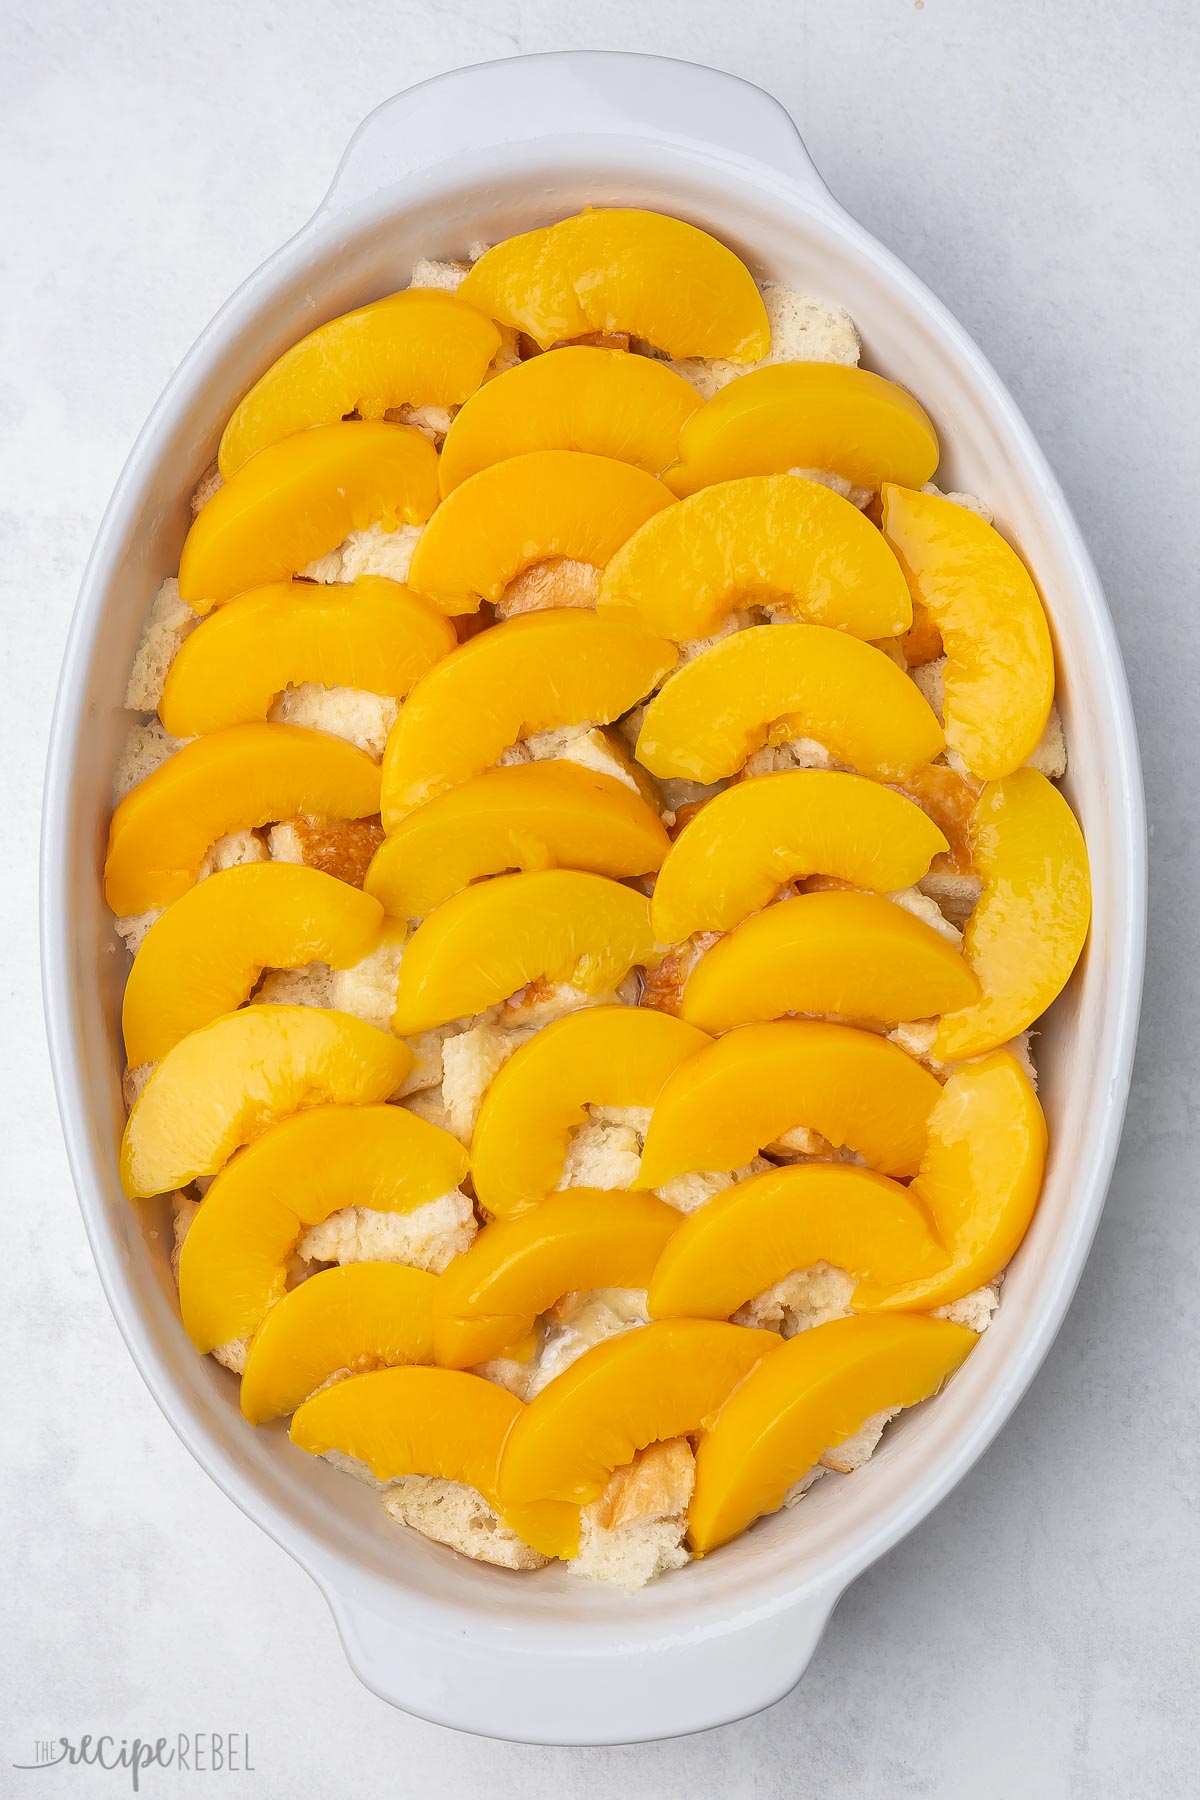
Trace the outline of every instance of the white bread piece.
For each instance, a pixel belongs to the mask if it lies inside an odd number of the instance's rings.
[[[1051,780],[1059,780],[1065,775],[1068,764],[1067,751],[1062,720],[1056,705],[1052,705],[1046,726],[1041,739],[1024,766],[1033,768]]]
[[[847,479],[830,470],[803,468],[791,468],[787,473],[825,487],[851,502],[858,509],[863,510],[873,498],[874,490],[853,484]]]
[[[347,968],[331,971],[331,997],[328,1004],[338,1010],[350,1013],[390,1034],[395,1005],[399,971],[408,930],[404,921],[385,920],[379,943],[367,956]],[[437,1073],[420,1085],[432,1086],[441,1080],[440,1038],[437,1045]],[[411,1040],[415,1056],[417,1040]],[[402,1091],[415,1091],[410,1084]]]
[[[433,405],[418,406],[406,403],[396,408],[387,409],[384,416],[387,420],[405,424],[419,431],[440,450],[458,408]]]
[[[510,582],[494,606],[497,620],[505,620],[530,612],[567,608],[594,609],[599,592],[600,570],[591,564],[566,558],[554,558],[532,565]]]
[[[837,760],[827,748],[811,738],[802,736],[777,744],[769,744],[750,755],[742,769],[742,777],[748,777],[783,771],[816,769],[821,770],[845,770],[847,766]]]
[[[636,1004],[639,980],[636,971],[631,971],[615,989],[591,994],[571,984],[552,983],[540,977],[508,998],[485,1016],[485,1022],[492,1022],[509,1032],[522,1032],[526,1039],[532,1031],[576,1011],[597,1006],[617,1004]]]
[[[423,1092],[438,1090],[439,1105],[444,1107],[440,1092],[444,1074],[443,1050],[447,1039],[458,1034],[460,1027],[456,1024],[447,1024],[408,1037],[406,1041],[413,1055],[413,1062],[394,1098],[404,1100]]]
[[[270,859],[315,867],[353,886],[361,887],[370,863],[384,836],[381,825],[374,818],[319,820],[301,816],[271,825],[267,835],[267,853]]]
[[[199,1210],[199,1204],[180,1190],[171,1195],[173,1219],[173,1244],[171,1260],[172,1273],[177,1287],[179,1278],[179,1262],[182,1245]],[[243,1373],[250,1340],[246,1337],[228,1341],[213,1348],[211,1354],[219,1364],[239,1376]]]
[[[792,1508],[824,1475],[827,1471],[818,1463],[789,1488],[785,1494],[782,1503],[782,1508]]]
[[[334,1005],[332,994],[332,971],[324,963],[314,963],[294,969],[265,969],[253,996],[253,1003],[260,1004],[303,1006],[327,1009]]]
[[[606,1190],[629,1189],[636,1181],[640,1167],[642,1140],[636,1131],[627,1125],[610,1125],[589,1121],[573,1131],[557,1190],[584,1187]]]
[[[979,1333],[986,1330],[1000,1304],[1000,1291],[1001,1275],[957,1300],[933,1310],[931,1316],[941,1319],[946,1319]]]
[[[577,1577],[611,1585],[632,1593],[665,1572],[683,1567],[691,1558],[685,1544],[687,1513],[694,1485],[694,1457],[686,1438],[647,1446],[629,1464],[615,1471],[603,1495],[582,1511],[580,1549],[567,1568]]]
[[[131,710],[153,713],[157,711],[168,670],[182,642],[199,623],[199,617],[192,607],[180,599],[177,580],[170,578],[162,583],[151,606],[135,651],[126,691],[124,705]]]
[[[812,1327],[848,1316],[850,1311],[849,1302],[856,1283],[845,1271],[823,1261],[802,1270],[792,1270],[773,1285],[754,1296],[732,1315],[734,1324],[779,1331],[783,1337],[790,1338]]]
[[[496,767],[533,762],[566,761],[588,770],[610,776],[635,791],[657,810],[659,806],[658,790],[651,776],[632,760],[617,732],[586,722],[536,733],[501,752]]]
[[[790,1129],[764,1148],[770,1158],[777,1161],[792,1162],[830,1157],[833,1147],[822,1135],[808,1127],[797,1126]]]
[[[196,879],[202,881],[212,874],[237,866],[268,860],[267,846],[254,830],[240,829],[217,839],[207,852]]]
[[[962,874],[951,871],[932,871],[918,880],[917,886],[920,892],[934,902],[945,919],[962,931],[974,910],[983,889],[982,878],[970,873]]]
[[[414,550],[422,527],[403,525],[390,532],[377,522],[363,530],[351,532],[341,544],[311,562],[298,572],[302,576],[324,584],[348,583],[358,575],[379,574],[401,582],[406,581]]]
[[[194,519],[202,509],[224,484],[216,459],[214,459],[201,475],[191,496],[189,508]]]
[[[686,665],[723,640],[741,631],[755,626],[756,620],[748,610],[735,610],[726,615],[715,632],[699,638],[681,641],[677,644],[678,660],[670,674],[675,675]]]
[[[131,956],[136,956],[150,928],[162,914],[163,909],[152,909],[144,913],[116,918],[115,927]]]
[[[419,1088],[405,1095],[396,1095],[398,1102],[417,1116],[443,1130],[450,1131],[449,1115],[444,1103],[440,1084]]]
[[[165,762],[188,740],[177,739],[167,734],[157,717],[130,726],[119,756],[113,782],[113,799],[115,805]]]
[[[878,1446],[886,1425],[903,1409],[890,1407],[868,1417],[854,1434],[835,1447],[826,1449],[819,1460],[823,1468],[844,1474],[852,1473],[868,1461]]]
[[[980,498],[970,493],[958,491],[942,491],[933,481],[925,483],[920,492],[941,497],[975,514],[989,524],[994,524],[994,515],[992,509]]]
[[[152,1062],[145,1062],[138,1065],[126,1067],[122,1079],[122,1099],[127,1111],[131,1111],[135,1103],[140,1096],[156,1064]]]
[[[909,1055],[922,1062],[943,1080],[955,1069],[980,1058],[970,1058],[960,1062],[940,1062],[931,1055],[937,1031],[937,1020],[903,1022],[886,1035]],[[1036,1092],[1037,1086],[1037,1071],[1032,1052],[1030,1031],[1026,1030],[1000,1047],[1014,1056]]]
[[[389,733],[398,715],[399,703],[394,697],[342,686],[325,687],[310,681],[288,687],[274,701],[267,716],[272,721],[288,723],[325,732],[346,740],[377,760],[382,757]]]
[[[498,1516],[477,1491],[463,1483],[427,1475],[407,1475],[388,1483],[383,1495],[383,1507],[392,1519],[419,1532],[422,1536],[480,1562],[511,1570],[528,1571],[545,1567],[549,1559],[524,1543]]]
[[[694,1212],[717,1194],[725,1191],[752,1175],[767,1172],[774,1165],[762,1156],[756,1156],[749,1164],[732,1172],[710,1171],[692,1171],[675,1177],[653,1191],[658,1197],[682,1213]]]
[[[940,723],[944,721],[944,678],[947,658],[943,655],[926,663],[916,666],[908,672]]]
[[[852,366],[858,363],[862,348],[853,321],[841,307],[789,288],[780,283],[759,283],[767,313],[772,338],[767,356],[758,364],[735,363],[722,359],[686,359],[670,364],[707,399],[752,367],[787,361],[822,361]]]
[[[962,931],[944,916],[935,900],[916,886],[888,893],[887,898],[899,907],[928,925],[956,948],[960,948],[962,941]]]
[[[528,1039],[529,1033],[504,1031],[488,1024],[479,1024],[445,1038],[442,1045],[442,1067],[441,1098],[451,1131],[464,1144],[469,1145],[482,1101],[495,1075],[517,1048]]]
[[[478,1229],[470,1199],[457,1188],[407,1213],[384,1212],[362,1207],[347,1207],[308,1228],[300,1240],[296,1252],[303,1261],[344,1264],[368,1261],[398,1262],[437,1274],[471,1245]]]
[[[421,258],[414,265],[410,279],[410,286],[414,288],[431,288],[454,293],[462,283],[471,265],[465,262]]]
[[[609,1288],[567,1294],[561,1298],[546,1316],[543,1340],[526,1369],[523,1398],[531,1399],[589,1349],[610,1338],[647,1324],[646,1295],[644,1290]]]

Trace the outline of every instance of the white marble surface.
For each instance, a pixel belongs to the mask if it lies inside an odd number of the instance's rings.
[[[1188,0],[1153,0],[1139,11],[1112,0],[736,0],[408,0],[164,6],[153,0],[14,0],[0,23],[4,358],[0,361],[0,563],[5,573],[1,731],[8,827],[0,869],[5,1013],[0,1042],[4,1176],[2,1511],[6,1627],[0,1635],[0,1793],[128,1792],[123,1775],[10,1771],[48,1734],[248,1730],[257,1773],[225,1778],[232,1791],[271,1799],[388,1794],[553,1797],[710,1795],[1164,1800],[1197,1792],[1196,1123],[1198,656],[1195,74],[1200,22]],[[1066,1328],[1033,1392],[983,1463],[933,1519],[847,1594],[804,1686],[758,1719],[676,1744],[562,1752],[481,1743],[393,1714],[351,1679],[317,1590],[194,1467],[145,1394],[100,1297],[68,1180],[47,1074],[37,994],[34,867],[41,764],[61,645],[88,546],[127,447],[175,362],[227,292],[312,209],[354,124],[389,92],[458,63],[562,47],[647,48],[713,62],[766,84],[791,107],[835,193],[940,291],[1009,380],[1063,479],[1101,566],[1131,669],[1150,789],[1155,887],[1145,1023],[1124,1154],[1092,1261]],[[151,1795],[218,1791],[183,1776],[145,1778]]]

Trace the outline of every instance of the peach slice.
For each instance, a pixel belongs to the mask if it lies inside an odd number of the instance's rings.
[[[283,582],[252,590],[221,607],[183,641],[167,673],[158,713],[168,733],[183,738],[209,733],[237,723],[265,719],[277,695],[288,686],[310,681],[325,686],[346,686],[401,699],[417,679],[457,645],[451,622],[399,584],[381,576],[364,576],[347,585]]]
[[[112,814],[104,874],[106,899],[114,914],[124,916],[166,906],[194,885],[207,852],[219,838],[235,830],[255,828],[299,814],[322,819],[358,819],[379,812],[380,769],[369,756],[349,743],[322,732],[290,725],[262,722],[232,726],[184,745],[125,796]]]
[[[935,1394],[975,1345],[976,1334],[949,1321],[915,1317],[839,1319],[808,1330],[785,1343],[778,1354],[760,1365],[726,1402],[697,1452],[695,1489],[690,1509],[690,1543],[699,1557],[737,1536],[760,1516],[779,1510],[789,1489],[816,1464],[823,1452],[850,1438],[871,1415],[885,1409],[911,1406]]]
[[[257,452],[310,426],[337,423],[353,412],[371,421],[402,405],[457,407],[476,391],[501,342],[495,325],[455,294],[429,289],[409,289],[326,322],[291,347],[263,374],[234,411],[221,438],[217,463],[226,482]]]
[[[426,1474],[464,1483],[476,1490],[524,1541],[548,1556],[569,1557],[576,1553],[579,1528],[578,1508],[550,1503],[515,1504],[500,1492],[499,1475],[504,1448],[525,1410],[521,1401],[497,1384],[470,1373],[417,1366],[399,1366],[350,1377],[313,1395],[295,1412],[289,1433],[293,1444],[315,1456],[334,1449],[365,1464],[380,1482],[411,1474]]]
[[[970,835],[975,865],[984,882],[984,891],[966,927],[963,951],[981,986],[978,1001],[944,1017],[940,1023],[933,1053],[943,1061],[975,1056],[1011,1040],[1044,1012],[1065,986],[1082,951],[1089,927],[1091,898],[1087,850],[1079,825],[1064,797],[1037,770],[1023,769],[985,788],[972,815]]]
[[[127,1058],[131,1066],[157,1061],[192,1031],[243,1005],[264,968],[299,968],[315,961],[344,969],[369,954],[379,938],[384,914],[379,902],[346,883],[300,863],[265,862],[234,867],[218,873],[181,896],[152,925],[132,966],[124,993],[122,1019]]]
[[[747,604],[776,604],[810,623],[835,627],[864,640],[894,637],[911,626],[912,606],[901,569],[883,537],[855,506],[820,484],[789,475],[748,477],[707,488],[652,518],[613,556],[601,579],[598,607],[633,611],[648,629],[679,643],[713,634],[732,610]]]
[[[793,879],[821,873],[881,893],[911,886],[928,871],[932,857],[948,848],[941,831],[913,801],[864,777],[847,773],[814,770],[770,774],[744,781],[707,801],[684,827],[662,865],[653,893],[651,917],[656,937],[661,943],[678,944],[701,931],[729,931],[773,899],[781,886]]]
[[[911,1190],[929,1210],[951,1259],[947,1268],[896,1282],[873,1272],[854,1294],[855,1307],[904,1311],[931,1309],[959,1298],[995,1277],[1009,1262],[1028,1230],[1041,1190],[1047,1143],[1045,1118],[1031,1083],[1010,1053],[997,1051],[980,1061],[966,1064],[951,1074],[929,1122],[927,1147]]]
[[[781,1347],[773,1333],[702,1320],[667,1320],[641,1327],[592,1347],[549,1383],[527,1407],[512,1429],[501,1463],[500,1489],[505,1498],[528,1502],[547,1499],[588,1504],[601,1493],[613,1469],[624,1466],[646,1445],[696,1433],[756,1365]]]
[[[1034,751],[1044,731],[1054,693],[1054,656],[1047,622],[1038,592],[1022,560],[994,528],[972,512],[944,498],[885,483],[882,492],[882,531],[902,567],[914,600],[926,608],[941,637],[946,654],[944,720],[947,741],[977,778],[988,780],[1003,777],[1019,767]]]
[[[402,1264],[365,1262],[321,1271],[284,1296],[262,1321],[249,1348],[240,1390],[241,1412],[254,1425],[291,1413],[334,1374],[407,1364],[430,1364],[433,1359],[433,1300],[438,1278]]]
[[[430,801],[400,821],[376,854],[363,885],[396,918],[422,918],[476,879],[513,870],[532,871],[563,867],[616,877],[640,876],[658,869],[671,844],[661,820],[637,794],[617,779],[567,763],[548,762],[492,768]]]
[[[680,428],[701,403],[693,387],[663,363],[624,351],[584,346],[566,346],[550,356],[533,357],[489,382],[472,397],[454,419],[441,451],[438,480],[444,496],[481,469],[529,452],[549,450],[580,451],[630,464],[653,476],[659,474],[675,457]]]
[[[642,1008],[611,1006],[581,1010],[544,1027],[503,1065],[484,1098],[472,1140],[473,1179],[478,1200],[493,1214],[510,1217],[540,1202],[557,1187],[573,1128],[586,1122],[588,1105],[652,1107],[672,1072],[709,1042],[704,1034],[671,1015]]]
[[[518,1219],[499,1219],[485,1226],[469,1250],[453,1262],[440,1279],[434,1304],[435,1359],[442,1366],[467,1368],[509,1351],[526,1337],[537,1316],[568,1292],[610,1286],[646,1289],[661,1251],[680,1221],[679,1212],[649,1194],[581,1190],[549,1195],[535,1210]]]
[[[764,1147],[799,1125],[817,1131],[833,1145],[855,1149],[873,1169],[902,1179],[916,1174],[925,1147],[927,1121],[942,1092],[934,1076],[894,1044],[870,1032],[838,1024],[813,1021],[782,1021],[737,1029],[699,1052],[669,1078],[658,1098],[646,1137],[639,1178],[641,1187],[658,1188],[677,1175],[697,1170],[728,1171],[743,1167]]]
[[[390,530],[401,524],[424,524],[437,504],[437,454],[427,437],[413,428],[380,420],[317,425],[261,450],[212,496],[193,522],[183,546],[179,574],[179,594],[200,614],[244,591],[290,577],[339,544],[350,531],[378,522]]]
[[[281,1120],[230,1160],[215,1177],[183,1243],[179,1264],[179,1289],[184,1328],[199,1351],[251,1334],[285,1291],[288,1260],[306,1228],[351,1205],[376,1211],[409,1212],[456,1189],[469,1168],[466,1154],[454,1137],[397,1105],[314,1105]]]
[[[534,565],[556,556],[602,568],[645,521],[672,503],[672,495],[655,477],[625,462],[572,450],[532,451],[486,467],[457,486],[442,503],[416,546],[409,573],[410,586],[448,614],[474,613],[482,601],[497,601],[511,581]]]
[[[942,752],[946,743],[939,723],[918,688],[886,653],[843,632],[802,624],[775,624],[728,635],[679,669],[647,705],[635,750],[639,761],[658,778],[683,778],[706,784],[737,774],[750,756],[767,744],[802,736],[818,739],[840,761],[881,780],[901,780]]]
[[[537,979],[573,984],[591,995],[616,987],[633,966],[651,961],[656,954],[647,898],[615,881],[585,872],[553,870],[500,876],[467,888],[444,903],[420,925],[405,947],[392,1026],[402,1037],[457,1019],[477,1015]]]
[[[652,1317],[729,1318],[741,1305],[791,1272],[824,1261],[861,1280],[868,1279],[890,1286],[926,1277],[945,1268],[948,1259],[924,1205],[899,1183],[859,1167],[815,1161],[777,1169],[750,1178],[714,1198],[686,1218],[663,1251],[649,1287],[648,1306]]]
[[[770,338],[765,307],[750,272],[731,251],[704,231],[669,216],[635,209],[597,209],[506,240],[483,254],[459,288],[460,297],[497,320],[527,334],[542,348],[593,332],[622,333],[644,340],[675,358],[708,357],[755,363],[768,353]]]
[[[412,1063],[410,1048],[352,1015],[309,1007],[257,1005],[218,1018],[177,1043],[157,1064],[128,1117],[121,1145],[121,1180],[129,1198],[147,1197],[182,1187],[198,1177],[215,1174],[234,1152],[289,1112],[324,1101],[368,1103],[382,1100],[395,1091]]]
[[[828,363],[791,361],[751,371],[727,385],[689,418],[679,439],[679,462],[664,478],[681,498],[709,485],[741,477],[808,469],[834,472],[855,485],[877,491],[885,480],[919,488],[932,477],[940,456],[934,425],[918,402],[904,388],[864,369]]]
[[[488,768],[512,743],[541,731],[584,722],[604,725],[627,711],[652,690],[678,659],[674,647],[624,618],[601,618],[591,612],[567,609],[527,615],[488,629],[453,652],[414,687],[389,738],[383,764],[382,816],[389,831],[417,806]]]
[[[748,919],[706,952],[687,981],[681,1005],[681,1017],[713,1034],[735,1026],[776,1019],[785,1014],[824,1015],[883,1024],[932,1017],[970,1003],[978,994],[978,981],[958,951],[930,925],[880,895],[836,890],[807,893],[769,907]]]

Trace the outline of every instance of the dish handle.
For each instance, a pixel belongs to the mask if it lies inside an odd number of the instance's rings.
[[[628,1632],[603,1631],[604,1643],[580,1648],[514,1628],[501,1643],[493,1630],[477,1641],[468,1622],[455,1634],[389,1605],[378,1588],[342,1573],[333,1582],[322,1582],[349,1664],[362,1682],[382,1700],[426,1720],[483,1736],[548,1745],[608,1745],[681,1736],[749,1716],[785,1697],[806,1672],[841,1591],[827,1588],[773,1612],[708,1630],[682,1630],[656,1642],[639,1641],[632,1615]]]
[[[430,79],[385,101],[364,120],[351,140],[320,210],[322,216],[346,211],[409,179],[463,155],[555,138],[619,138],[624,144],[697,151],[711,162],[713,155],[780,174],[813,205],[839,210],[813,165],[794,122],[781,104],[762,89],[738,77],[702,65],[638,53],[580,51],[515,57],[469,67]]]

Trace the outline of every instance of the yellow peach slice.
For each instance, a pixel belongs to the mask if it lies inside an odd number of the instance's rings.
[[[326,733],[288,725],[263,722],[233,726],[184,745],[125,796],[116,808],[110,826],[104,875],[106,900],[115,915],[124,916],[166,906],[194,885],[205,857],[213,843],[231,831],[255,828],[300,814],[321,819],[359,819],[379,812],[380,770],[368,754]]]
[[[759,361],[770,347],[765,307],[750,272],[730,250],[700,229],[668,216],[635,209],[597,209],[503,241],[478,260],[459,289],[460,296],[496,320],[529,334],[542,348],[592,332],[625,333],[646,341],[674,358],[709,357],[748,362]]]
[[[802,624],[774,624],[729,635],[680,668],[647,705],[635,750],[639,761],[657,777],[690,779],[706,784],[734,775],[762,746],[806,735],[819,740],[839,760],[867,775],[886,780],[900,780],[939,755],[946,745],[940,724],[916,685],[886,653],[843,632]]]
[[[678,658],[674,647],[628,620],[568,609],[527,615],[488,629],[462,645],[416,683],[389,738],[383,764],[382,806],[385,826],[391,831],[412,809],[490,767],[507,747],[540,731],[585,722],[605,724],[625,713],[654,688]]]
[[[837,628],[864,640],[892,638],[911,625],[912,608],[902,571],[881,535],[857,507],[818,483],[786,475],[748,477],[707,488],[661,513],[637,530],[607,565],[601,580],[598,607],[632,611],[648,629],[677,642],[704,637],[716,631],[730,612],[747,604],[775,604],[808,622]]]
[[[368,1103],[383,1100],[396,1090],[413,1060],[408,1047],[352,1015],[309,1007],[256,1005],[225,1016],[193,1032],[167,1052],[151,1074],[126,1123],[121,1149],[121,1180],[128,1197],[146,1197],[182,1187],[198,1177],[215,1174],[232,1153],[288,1113],[323,1101]]]
[[[1008,1263],[1025,1236],[1040,1196],[1047,1144],[1045,1118],[1031,1083],[1010,1053],[997,1051],[980,1061],[966,1064],[951,1074],[929,1121],[927,1148],[911,1190],[928,1209],[950,1256],[946,1269],[893,1282],[874,1272],[855,1293],[855,1307],[904,1311],[931,1309],[959,1298],[995,1277]]]
[[[451,622],[399,584],[381,576],[364,576],[345,586],[286,581],[249,591],[218,609],[182,642],[168,671],[158,711],[168,733],[186,739],[238,723],[265,719],[277,695],[290,685],[311,682],[326,686],[346,686],[401,699],[417,679],[457,645]]]
[[[882,492],[882,531],[902,567],[913,599],[926,609],[940,635],[946,653],[944,723],[947,741],[977,778],[988,780],[1005,776],[1027,761],[1043,734],[1054,693],[1054,657],[1047,621],[1036,586],[1020,558],[995,529],[971,511],[944,498],[885,483]]]
[[[755,369],[728,384],[688,419],[679,440],[679,462],[664,478],[681,498],[720,481],[803,469],[833,472],[859,487],[878,491],[884,480],[918,488],[931,478],[940,457],[934,425],[918,402],[902,387],[862,368],[817,362],[790,362]]]
[[[432,800],[400,821],[376,854],[363,884],[395,918],[422,918],[478,878],[514,870],[532,871],[561,867],[624,878],[656,871],[671,845],[661,821],[641,797],[617,779],[562,761],[491,768]]]
[[[978,993],[978,981],[957,950],[931,926],[881,895],[834,890],[807,893],[766,908],[745,921],[706,952],[687,981],[681,1005],[681,1017],[709,1032],[780,1018],[784,1014],[823,1015],[882,1024],[932,1017],[969,1003]]]
[[[477,471],[507,459],[540,450],[580,451],[629,464],[656,476],[674,459],[681,426],[701,403],[694,388],[664,364],[624,351],[585,346],[567,346],[548,356],[533,357],[487,383],[463,406],[450,427],[439,460],[439,484],[444,496]]]
[[[777,1169],[750,1178],[716,1196],[684,1220],[662,1253],[649,1286],[648,1307],[652,1317],[729,1318],[740,1306],[791,1272],[824,1261],[861,1280],[893,1285],[928,1276],[944,1268],[948,1260],[925,1206],[899,1183],[859,1167],[815,1161]]]
[[[505,1446],[525,1410],[521,1401],[497,1384],[465,1372],[416,1366],[399,1366],[350,1377],[313,1395],[295,1412],[289,1433],[293,1444],[315,1456],[334,1450],[365,1464],[381,1482],[412,1474],[425,1474],[463,1483],[475,1489],[522,1539],[546,1555],[568,1557],[576,1553],[579,1527],[578,1508],[551,1504],[520,1505],[501,1495],[498,1476]]]
[[[798,1334],[756,1369],[728,1399],[699,1448],[696,1460],[696,1482],[689,1515],[689,1538],[696,1555],[704,1555],[738,1535],[762,1515],[779,1510],[789,1489],[817,1463],[823,1452],[851,1438],[869,1416],[886,1409],[911,1406],[933,1395],[973,1349],[977,1334],[946,1320],[899,1316],[893,1319],[859,1318],[836,1320]]]
[[[234,867],[216,874],[178,898],[150,928],[131,968],[123,999],[122,1024],[129,1065],[156,1062],[188,1033],[243,1005],[264,968],[298,968],[317,961],[341,969],[361,960],[375,947],[384,919],[379,902],[346,883],[303,864],[264,862]]]
[[[217,463],[226,482],[257,452],[308,427],[336,423],[352,413],[371,421],[402,405],[455,407],[475,393],[501,342],[495,325],[457,295],[432,289],[410,289],[328,321],[292,346],[264,373],[236,408],[221,438]]]
[[[795,878],[821,873],[879,893],[909,887],[927,872],[933,856],[948,849],[942,833],[915,803],[892,790],[857,774],[815,770],[769,774],[740,783],[708,801],[685,825],[658,872],[650,915],[657,940],[675,945],[702,931],[729,931],[773,899],[781,886]]]
[[[262,1321],[249,1348],[240,1390],[241,1412],[256,1425],[292,1412],[334,1374],[409,1364],[430,1364],[433,1360],[433,1301],[438,1278],[402,1264],[365,1262],[321,1271],[284,1296]]]
[[[646,1136],[639,1179],[641,1187],[658,1188],[677,1175],[696,1170],[727,1171],[743,1167],[764,1147],[798,1126],[816,1130],[833,1145],[855,1149],[873,1169],[902,1179],[916,1174],[925,1147],[927,1120],[942,1091],[934,1076],[894,1044],[870,1032],[819,1021],[780,1021],[735,1030],[696,1054],[670,1077],[659,1097]]]
[[[974,862],[985,888],[966,927],[963,951],[982,988],[978,1001],[941,1019],[933,1053],[943,1061],[975,1056],[1011,1040],[1044,1011],[1064,988],[1082,951],[1090,920],[1090,880],[1087,851],[1079,825],[1064,797],[1037,770],[1023,769],[985,788],[972,815],[970,834]]]
[[[512,1216],[536,1204],[558,1186],[573,1129],[586,1121],[588,1105],[652,1107],[672,1072],[709,1042],[704,1034],[671,1015],[642,1008],[611,1006],[582,1010],[544,1027],[501,1068],[483,1100],[472,1140],[472,1168],[476,1194],[483,1206],[497,1216]]]
[[[285,1292],[288,1260],[306,1228],[349,1206],[360,1206],[374,1211],[409,1212],[455,1190],[467,1174],[467,1156],[455,1138],[397,1105],[314,1105],[280,1120],[225,1164],[213,1181],[184,1241],[179,1260],[179,1289],[184,1328],[199,1351],[249,1335]]]
[[[615,881],[589,873],[553,870],[500,876],[462,890],[433,912],[418,928],[405,947],[392,1026],[405,1037],[458,1018],[475,1016],[539,978],[574,985],[589,995],[615,988],[633,966],[651,961],[656,954],[647,898]]]
[[[390,530],[401,524],[424,524],[437,504],[437,454],[427,437],[413,428],[380,420],[337,423],[312,427],[261,450],[212,496],[193,522],[183,546],[179,575],[179,594],[200,614],[246,590],[289,578],[340,543],[350,531],[378,522]]]
[[[482,601],[497,601],[511,581],[535,564],[560,557],[602,568],[645,521],[672,503],[672,495],[655,477],[625,462],[572,450],[532,451],[486,467],[455,488],[442,503],[417,544],[409,572],[409,585],[449,615],[475,612]]]
[[[547,1499],[587,1504],[599,1496],[613,1470],[630,1462],[646,1445],[698,1432],[760,1360],[778,1351],[781,1341],[771,1333],[708,1321],[672,1319],[651,1324],[593,1346],[553,1380],[530,1403],[514,1426],[501,1461],[500,1490],[507,1499],[528,1502]]]
[[[442,1366],[468,1368],[509,1351],[526,1337],[536,1318],[567,1292],[612,1286],[645,1289],[661,1252],[680,1221],[679,1212],[649,1194],[581,1190],[549,1195],[535,1210],[518,1219],[497,1219],[483,1228],[469,1250],[450,1265],[438,1282],[433,1318],[435,1360]]]

